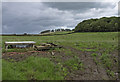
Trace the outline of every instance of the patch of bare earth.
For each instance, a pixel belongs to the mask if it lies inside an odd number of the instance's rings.
[[[117,75],[114,77],[109,76],[106,71],[108,70],[105,68],[103,68],[105,67],[96,63],[91,55],[91,54],[95,52],[81,51],[80,51],[76,49],[68,47],[71,49],[72,53],[73,52],[78,56],[84,65],[84,70],[80,70],[74,71],[67,76],[66,77],[65,79],[70,80],[114,80],[118,79],[118,76]],[[112,69],[112,70],[117,71],[118,70],[118,66],[114,66]],[[116,58],[117,58],[117,53],[112,54],[113,56],[111,57]],[[97,61],[101,62],[100,61],[99,58]],[[113,63],[117,63],[115,62],[117,61],[113,62]],[[100,54],[99,52],[98,54]]]
[[[50,54],[49,56],[50,52],[38,51],[29,51],[27,52],[10,52],[4,53],[2,54],[2,58],[9,61],[12,59],[14,59],[16,62],[21,61],[29,57],[30,56],[34,56],[47,57],[48,56],[49,58]]]

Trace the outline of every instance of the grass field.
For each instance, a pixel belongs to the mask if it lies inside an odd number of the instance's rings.
[[[72,79],[78,79],[82,80],[86,79],[91,80],[102,80],[117,79],[116,73],[118,73],[117,67],[118,61],[117,59],[118,55],[118,33],[116,32],[104,32],[84,33],[76,33],[68,34],[68,32],[58,32],[57,35],[52,34],[47,36],[3,36],[2,39],[3,62],[3,80],[30,80],[57,80],[70,79],[72,76]],[[35,41],[37,46],[41,43],[51,42],[60,45],[64,46],[64,48],[46,51],[41,52],[46,54],[37,53],[32,53],[32,56],[27,56],[26,58],[27,53],[25,52],[29,51],[33,51],[33,49],[23,49],[19,50],[15,49],[8,49],[8,51],[5,51],[4,41]],[[17,52],[16,54],[19,56],[12,55],[14,56],[11,56],[11,52]],[[20,60],[21,61],[17,61],[16,62],[16,57],[20,57],[17,60]],[[94,71],[95,69],[99,70],[95,73]],[[50,54],[54,52],[54,56]],[[88,76],[87,74],[85,71],[88,71]],[[22,53],[22,55],[20,54],[18,53]],[[101,72],[104,71],[105,73]],[[92,76],[91,77],[91,78],[88,77]]]
[[[113,45],[118,45],[118,33],[116,32],[110,33],[112,32],[105,32],[107,33],[103,32],[99,32],[97,33],[76,33],[64,35],[60,35],[46,36],[3,36],[2,40],[2,44],[3,50],[4,52],[4,46],[5,48],[4,43],[6,41],[35,41],[37,46],[38,45],[41,43],[48,42],[54,42],[54,43],[67,46],[67,45],[72,46],[76,45],[74,44],[79,44],[81,48],[82,47],[89,46],[89,47],[93,47],[94,45],[97,46],[97,44],[104,44],[100,47],[104,46],[102,47],[107,46],[104,48],[109,47]],[[58,34],[60,34],[59,32]]]

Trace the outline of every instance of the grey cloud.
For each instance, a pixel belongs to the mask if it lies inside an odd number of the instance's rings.
[[[2,18],[3,24],[3,33],[25,33],[23,32],[32,33],[39,33],[39,32],[47,29],[64,28],[64,27],[73,28],[81,21],[85,19],[91,18],[94,17],[109,16],[117,14],[115,12],[111,12],[113,8],[114,11],[115,6],[114,4],[106,3],[101,3],[87,2],[85,3],[81,2],[77,3],[73,2],[71,3],[67,2],[61,3],[62,2],[56,3],[51,2],[47,3],[48,2],[40,3],[20,2],[4,2],[3,5],[2,14],[3,20]],[[111,13],[108,13],[109,12]]]
[[[109,7],[113,8],[115,6],[109,2],[103,2],[105,3],[101,2],[44,2],[45,5],[49,7],[56,8],[61,9],[59,10],[64,10],[75,11],[75,10],[79,12],[79,11],[84,12],[89,9],[94,8],[98,9],[101,8],[105,8]]]

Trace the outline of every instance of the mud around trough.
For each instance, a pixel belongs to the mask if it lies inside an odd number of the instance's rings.
[[[74,55],[65,55],[65,52],[61,51],[54,51],[56,50],[50,51],[36,51],[20,52],[7,52],[2,54],[2,58],[8,61],[12,62],[16,61],[17,62],[22,61],[29,57],[29,56],[33,56],[42,57],[48,58],[56,64],[65,62],[66,61],[74,57],[75,56],[79,57],[79,58],[83,64],[84,66],[83,65],[83,70],[75,70],[73,71],[69,70],[69,73],[65,76],[65,80],[113,80],[118,79],[117,74],[115,77],[111,77],[106,71],[107,71],[106,67],[105,69],[104,66],[97,64],[96,63],[91,55],[94,52],[86,51],[81,51],[74,48],[69,47],[65,47],[65,49],[68,49],[72,51],[72,54],[76,54]],[[115,70],[117,70],[117,67],[114,67],[116,68],[112,68]],[[10,61],[13,60],[15,61]],[[65,65],[64,67],[66,67]]]

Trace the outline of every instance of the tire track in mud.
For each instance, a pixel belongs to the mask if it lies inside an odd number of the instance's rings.
[[[66,77],[66,79],[73,80],[109,80],[110,79],[106,72],[105,68],[99,65],[97,65],[95,61],[94,61],[92,56],[90,55],[95,52],[81,51],[71,47],[67,47],[68,49],[72,49],[70,50],[75,53],[80,59],[82,62],[84,66],[84,70],[79,70],[75,71]]]

